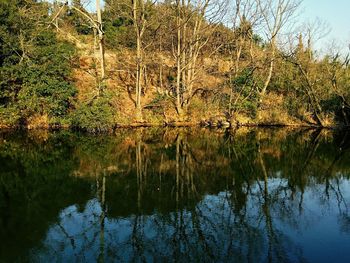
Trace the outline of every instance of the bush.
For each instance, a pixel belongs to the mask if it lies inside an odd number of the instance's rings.
[[[298,100],[294,96],[290,96],[286,98],[284,102],[284,108],[288,111],[289,115],[297,117],[301,117],[299,115],[299,111],[301,106]]]
[[[10,105],[8,107],[0,106],[0,126],[2,125],[6,127],[12,127],[17,126],[20,122],[20,120],[21,116],[18,107],[17,107]]]
[[[114,119],[113,110],[109,104],[108,98],[104,97],[99,97],[101,98],[94,99],[91,103],[87,104],[79,104],[75,110],[72,115],[72,127],[76,129],[81,130],[92,133],[109,132],[113,130],[114,124]]]
[[[25,5],[35,7],[38,14],[47,13],[47,6],[42,3],[22,1],[18,0],[14,1],[7,1],[0,2],[0,103],[1,111],[3,116],[0,121],[4,124],[8,123],[17,124],[27,124],[29,120],[41,116],[45,116],[49,119],[65,118],[77,91],[70,78],[72,70],[70,62],[75,50],[73,45],[63,41],[59,41],[54,33],[44,24],[37,25],[35,18],[30,17],[20,12],[20,6]],[[25,53],[19,44],[23,41],[23,45],[27,47]]]

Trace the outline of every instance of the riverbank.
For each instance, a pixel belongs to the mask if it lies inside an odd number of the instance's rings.
[[[200,121],[192,122],[187,121],[161,122],[163,123],[158,122],[154,123],[148,122],[141,122],[119,123],[115,124],[111,129],[100,131],[90,131],[67,125],[32,125],[28,126],[22,125],[16,125],[12,126],[0,124],[0,130],[77,130],[84,131],[90,133],[110,133],[116,130],[121,129],[148,128],[168,127],[170,128],[193,127],[215,129],[237,129],[243,127],[264,127],[279,128],[283,127],[298,128],[309,128],[322,129],[341,130],[345,130],[350,129],[350,126],[348,126],[341,124],[322,126],[316,124],[306,123],[282,123],[260,122],[232,122],[220,120],[204,120]]]

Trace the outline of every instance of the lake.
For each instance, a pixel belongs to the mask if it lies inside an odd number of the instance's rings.
[[[243,128],[233,131],[188,128],[180,129],[149,128],[133,130],[117,130],[115,134],[94,136],[65,131],[53,132],[41,131],[19,132],[1,131],[0,139],[0,262],[350,262],[350,133],[338,131],[276,128],[272,129],[256,128]]]

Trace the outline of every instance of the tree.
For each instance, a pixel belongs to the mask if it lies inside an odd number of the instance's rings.
[[[132,0],[132,10],[133,16],[132,14],[134,28],[136,37],[136,80],[135,85],[136,107],[136,121],[142,121],[142,108],[141,101],[142,87],[142,83],[141,85],[142,80],[144,65],[144,49],[143,38],[146,28],[148,24],[146,17],[146,12],[150,6],[150,2],[145,3],[144,0]]]
[[[218,25],[218,21],[223,15],[223,8],[226,2],[209,0],[200,1],[182,0],[176,0],[175,4],[176,10],[176,43],[173,52],[176,62],[176,98],[175,103],[178,116],[180,121],[183,121],[188,112],[188,108],[192,98],[199,89],[194,89],[194,85],[197,79],[200,67],[198,61],[201,50],[206,46],[215,29]]]
[[[247,100],[252,98],[256,88],[256,84],[253,75],[257,68],[256,58],[254,54],[254,49],[257,44],[254,32],[254,28],[258,26],[262,19],[262,17],[259,11],[259,7],[255,0],[237,0],[235,3],[232,19],[233,28],[232,26],[233,36],[229,43],[226,44],[228,49],[231,66],[228,83],[230,88],[229,103],[228,108],[230,117],[232,118],[234,112],[238,110],[238,103],[242,104]]]
[[[0,2],[0,46],[0,73],[1,77],[0,86],[1,93],[0,98],[0,122],[12,125],[60,125],[62,119],[67,118],[68,110],[76,93],[76,90],[70,78],[72,68],[70,63],[74,50],[73,46],[57,39],[55,33],[46,27],[48,20],[48,5],[34,1],[23,1],[19,0],[13,1],[6,0]]]
[[[97,42],[99,53],[98,51],[97,60],[100,65],[100,70],[98,75],[98,72],[96,76],[97,82],[97,97],[101,95],[105,89],[106,83],[105,84],[106,78],[105,53],[105,41],[103,27],[101,8],[100,0],[95,0],[96,14],[96,18],[84,9],[82,7],[80,1],[73,1],[71,8],[73,10],[88,22],[93,29],[94,35],[94,49],[96,41]],[[52,23],[61,14],[64,7],[68,5],[68,2],[66,1],[65,6],[64,4],[53,17]]]
[[[76,9],[84,10],[84,7],[81,0],[72,0],[71,5],[73,8],[68,9],[66,17],[69,22],[73,25],[76,31],[80,34],[87,35],[92,33],[92,29],[90,25],[81,15]]]
[[[319,126],[325,126],[324,114],[325,112],[321,102],[329,99],[328,96],[331,86],[325,77],[325,71],[324,66],[329,64],[330,62],[320,61],[316,58],[312,49],[312,44],[319,39],[320,39],[326,30],[324,26],[319,23],[319,21],[313,24],[307,24],[303,26],[304,32],[299,34],[298,41],[296,47],[291,44],[291,49],[288,55],[283,56],[285,60],[293,64],[300,73],[301,85],[307,97],[313,115],[316,121]],[[307,36],[307,44],[305,45],[303,36]]]
[[[145,34],[152,30],[150,29],[155,21],[153,18],[153,8],[157,1],[141,0],[127,0],[125,1],[120,1],[116,2],[112,1],[107,1],[107,12],[112,15],[112,20],[117,21],[122,25],[129,26],[126,30],[132,30],[133,32],[131,39],[127,39],[132,43],[132,47],[135,48],[135,59],[133,63],[135,67],[134,73],[135,77],[135,99],[131,97],[135,105],[135,117],[136,121],[141,122],[143,121],[142,111],[143,107],[142,102],[142,93],[144,92],[146,83],[145,78],[145,71],[146,65],[145,61],[146,55],[146,49],[151,45],[154,40],[152,39],[145,39]],[[118,30],[116,27],[114,30]]]
[[[260,95],[264,96],[268,87],[270,83],[274,68],[275,65],[276,55],[278,51],[277,48],[277,39],[279,35],[283,29],[287,24],[292,22],[291,20],[295,14],[296,10],[301,5],[301,0],[256,0],[263,18],[264,24],[264,28],[263,30],[267,39],[268,47],[267,45],[268,67],[268,71],[267,76],[263,85],[260,91]]]
[[[332,109],[336,114],[340,115],[339,117],[344,121],[345,125],[350,126],[350,93],[347,87],[349,87],[350,83],[349,72],[350,58],[348,53],[344,58],[339,52],[340,48],[333,44],[330,51],[323,61],[325,66],[326,76],[332,91],[333,98]]]
[[[96,0],[96,4],[97,20],[97,24],[95,24],[95,29],[97,30],[98,34],[98,41],[100,56],[101,77],[101,86],[103,86],[105,85],[104,80],[105,82],[105,65],[104,46],[104,35],[102,19],[101,12],[100,0]]]

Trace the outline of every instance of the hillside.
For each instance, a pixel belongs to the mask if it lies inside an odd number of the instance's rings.
[[[136,10],[107,0],[105,8],[96,14],[88,12],[78,0],[71,5],[54,4],[42,2],[16,0],[1,2],[1,64],[0,127],[53,128],[72,128],[92,132],[109,132],[118,127],[167,125],[172,126],[190,126],[195,125],[233,127],[248,125],[283,125],[329,127],[349,127],[350,105],[350,76],[349,59],[341,57],[336,51],[323,57],[317,57],[311,47],[313,39],[301,31],[295,41],[283,46],[281,41],[282,24],[266,39],[260,38],[253,18],[239,10],[234,15],[236,24],[231,28],[224,26],[219,12],[208,18],[205,12],[214,2],[208,1],[207,5],[160,3],[153,5],[142,5],[142,1],[136,3]],[[270,18],[289,19],[291,13],[270,13]],[[257,6],[252,6],[263,21],[268,14]],[[280,4],[290,8],[290,12],[297,10],[298,6],[283,0]],[[269,21],[264,21],[259,25],[268,36]]]

